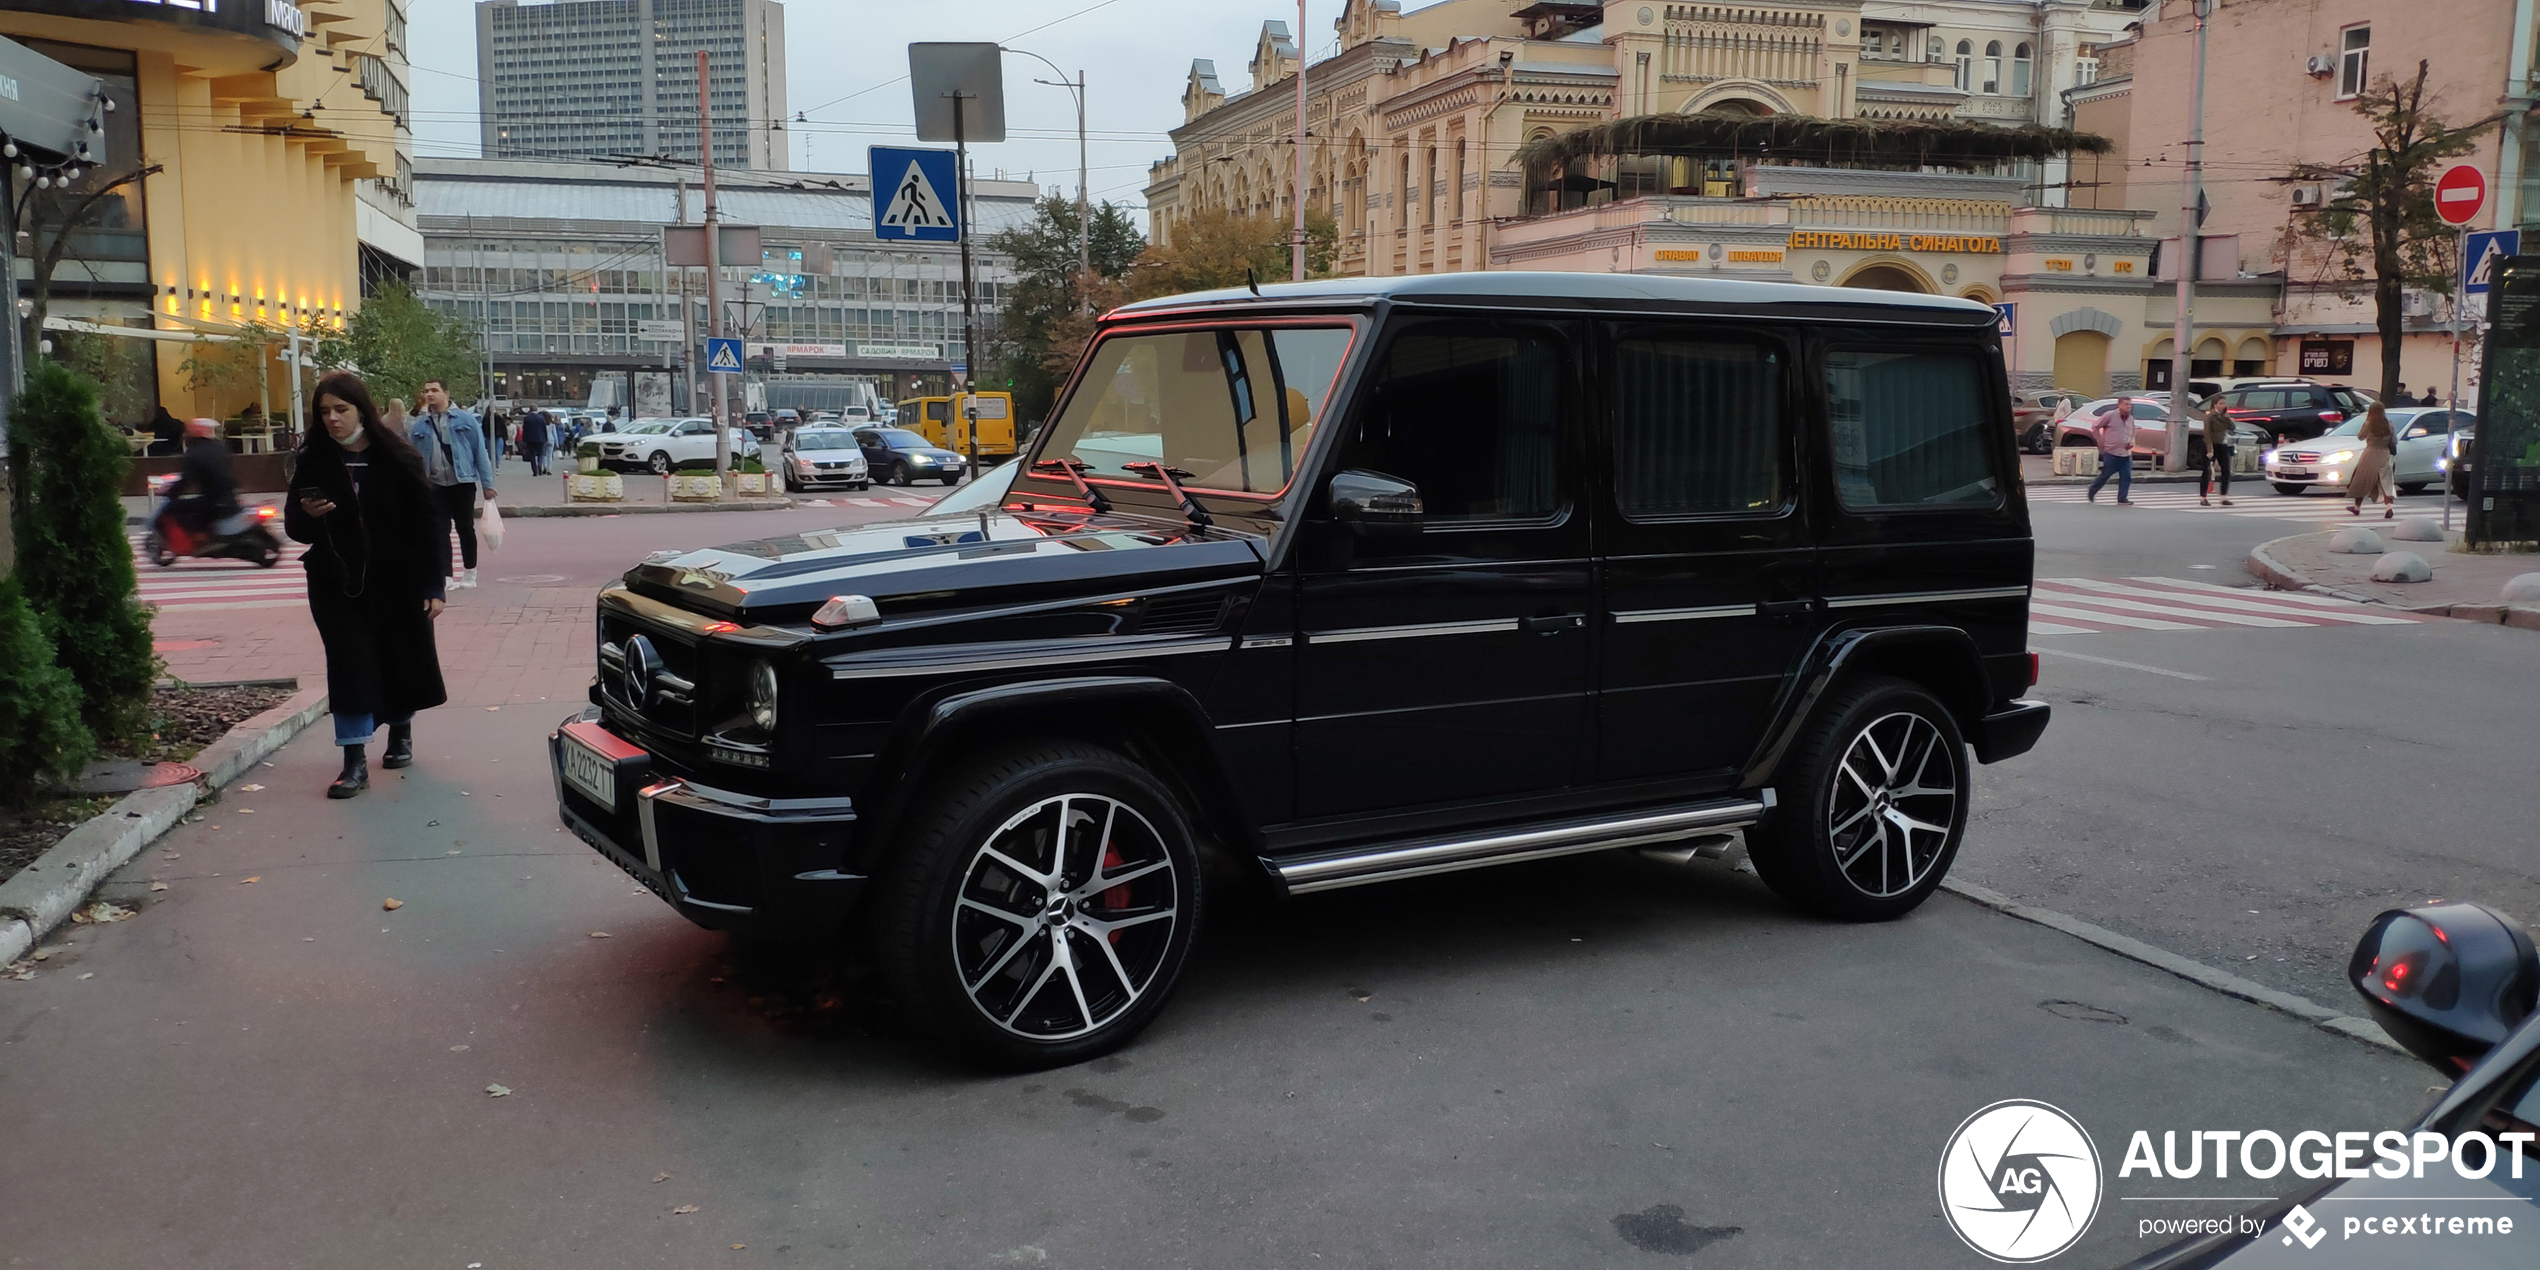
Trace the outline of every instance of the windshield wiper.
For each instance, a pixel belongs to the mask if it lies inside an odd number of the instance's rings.
[[[1150,474],[1161,480],[1184,512],[1192,526],[1204,531],[1213,524],[1211,517],[1182,487],[1176,478],[1194,476],[1192,472],[1168,466],[1158,461],[1137,461],[1121,464],[1122,469],[1133,473]]]
[[[1093,513],[1102,514],[1110,512],[1112,508],[1108,500],[1083,479],[1082,472],[1089,470],[1089,465],[1079,460],[1069,459],[1048,459],[1033,463],[1031,470],[1037,473],[1046,472],[1063,473],[1074,485]]]

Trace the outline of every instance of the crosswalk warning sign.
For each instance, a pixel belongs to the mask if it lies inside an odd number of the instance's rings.
[[[739,374],[742,370],[741,341],[737,339],[723,338],[708,339],[707,368],[709,372]]]
[[[953,199],[954,157],[950,152],[872,147],[870,169],[874,174],[875,235],[887,240],[955,241],[960,237],[960,211]]]

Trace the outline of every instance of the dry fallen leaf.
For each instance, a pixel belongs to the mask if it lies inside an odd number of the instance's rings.
[[[179,853],[171,851],[163,854],[163,858],[170,859],[177,859],[182,857]]]
[[[47,960],[59,950],[47,947],[35,950],[30,956],[31,961],[40,962]]]
[[[257,792],[262,790],[266,787],[259,783],[250,783],[240,787],[241,792]]]
[[[671,1174],[664,1172],[657,1175],[652,1181],[655,1185],[670,1179]]]
[[[591,931],[590,937],[596,939],[603,939],[612,937],[610,932],[602,931]]]
[[[470,1046],[464,1043],[450,1046],[450,1052],[464,1052],[469,1050]]]
[[[746,1243],[734,1243],[729,1246],[731,1250],[743,1250],[747,1248]]]
[[[685,1215],[692,1214],[698,1211],[700,1206],[695,1204],[687,1204],[676,1207],[671,1210],[672,1215]]]
[[[162,892],[169,889],[166,883],[159,881],[154,881],[149,884],[149,890],[153,892]]]
[[[260,881],[260,875],[258,876],[251,876],[241,880],[240,885],[250,884],[255,883]]]
[[[404,906],[404,901],[394,898],[385,898],[381,904],[384,911],[394,911]]]
[[[77,977],[81,980],[85,980],[93,978],[95,972],[85,972]]]
[[[498,1083],[488,1085],[485,1090],[491,1097],[505,1097],[512,1093],[511,1089]]]
[[[256,814],[254,809],[244,808],[238,809],[239,814]]]

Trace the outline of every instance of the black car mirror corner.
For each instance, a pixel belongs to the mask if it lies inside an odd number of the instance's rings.
[[[2459,1076],[2531,1015],[2540,986],[2540,956],[2531,937],[2518,922],[2492,909],[2472,903],[2448,903],[2385,911],[2376,918],[2351,957],[2348,976],[2375,1020],[2408,1051],[2450,1076]]]
[[[1352,469],[1334,475],[1328,487],[1331,518],[1354,535],[1365,537],[1419,534],[1424,529],[1425,513],[1421,495],[1415,485],[1380,472]]]

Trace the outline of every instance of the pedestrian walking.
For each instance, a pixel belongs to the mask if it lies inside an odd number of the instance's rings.
[[[2218,483],[2221,506],[2233,506],[2229,493],[2236,451],[2227,412],[2218,406],[2205,412],[2203,423],[2206,446],[2206,462],[2200,478],[2200,506],[2210,506]],[[2189,407],[2188,418],[2195,418],[2194,407]]]
[[[310,408],[318,423],[301,442],[286,504],[285,529],[290,537],[309,546],[303,557],[309,606],[323,644],[336,743],[343,749],[343,770],[327,789],[328,798],[354,798],[369,784],[366,745],[381,724],[389,729],[381,766],[397,770],[413,763],[412,721],[416,712],[447,701],[434,635],[434,621],[444,608],[446,532],[421,456],[405,434],[384,425],[364,383],[354,375],[338,372],[319,381]]]
[[[475,503],[480,490],[487,503],[495,500],[494,473],[483,428],[473,413],[454,406],[442,379],[426,380],[422,392],[423,411],[411,423],[411,444],[421,455],[426,478],[448,526],[441,537],[444,575],[450,574],[448,540],[450,531],[457,533],[461,569],[451,587],[460,589],[477,587],[478,554]]]
[[[2100,472],[2087,490],[2086,501],[2095,503],[2096,496],[2113,476],[2118,482],[2117,505],[2133,506],[2130,495],[2133,466],[2132,450],[2134,438],[2131,398],[2119,397],[2112,408],[2094,420],[2091,428],[2100,452]]]
[[[2395,431],[2382,405],[2376,401],[2367,408],[2365,420],[2358,434],[2364,445],[2349,476],[2347,488],[2350,497],[2349,516],[2359,516],[2363,502],[2378,500],[2385,505],[2384,520],[2395,519],[2394,461],[2396,450]]]
[[[532,407],[522,416],[519,426],[519,442],[522,455],[529,465],[533,476],[542,477],[548,475],[546,458],[549,448],[549,417],[541,408]]]

